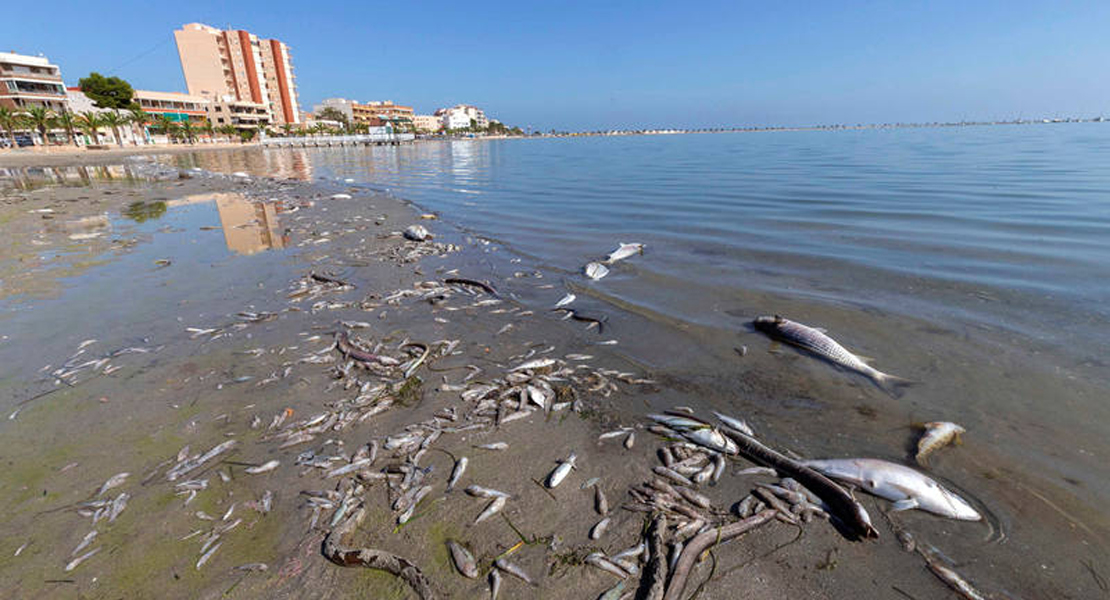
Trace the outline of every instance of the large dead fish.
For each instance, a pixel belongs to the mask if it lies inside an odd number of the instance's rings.
[[[800,347],[834,364],[859,373],[869,378],[884,390],[893,391],[913,383],[909,380],[881,372],[869,365],[860,357],[847,350],[820,329],[807,326],[776,315],[757,317],[753,323],[755,328],[774,339]]]
[[[801,463],[831,478],[854,485],[870,493],[892,501],[894,511],[919,509],[950,518],[972,521],[979,521],[982,517],[966,500],[943,487],[933,479],[909,467],[877,459],[862,458],[807,460]]]
[[[644,243],[619,243],[619,247],[611,253],[608,256],[604,262],[608,264],[611,264],[636,254],[643,254]]]

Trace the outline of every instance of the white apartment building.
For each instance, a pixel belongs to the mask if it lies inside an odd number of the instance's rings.
[[[471,120],[475,122],[477,128],[482,129],[486,128],[489,122],[483,110],[471,105],[460,104],[449,108],[441,108],[435,112],[435,116],[440,118],[444,128],[449,130],[466,128],[471,126]]]

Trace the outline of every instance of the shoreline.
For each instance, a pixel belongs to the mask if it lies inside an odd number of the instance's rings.
[[[166,169],[161,183],[98,186],[123,207],[130,191],[146,203],[174,197],[211,178],[212,190],[242,193],[270,202],[272,197],[299,209],[280,218],[292,236],[281,256],[239,257],[228,264],[262,260],[273,276],[255,278],[262,287],[235,286],[225,300],[198,299],[204,310],[173,326],[175,347],[158,355],[161,365],[146,368],[88,382],[101,388],[67,394],[54,410],[117,414],[138,408],[129,390],[145,381],[155,405],[194,405],[181,420],[177,408],[138,419],[156,427],[157,444],[144,443],[141,460],[109,465],[87,462],[64,486],[57,475],[45,479],[54,490],[45,501],[24,500],[16,512],[23,515],[28,502],[46,510],[99,485],[119,468],[143,475],[191,441],[195,453],[228,439],[242,440],[234,461],[258,465],[275,458],[281,468],[261,476],[246,475],[234,464],[218,466],[232,475],[223,485],[210,471],[211,489],[196,496],[202,511],[219,518],[232,504],[255,500],[266,489],[278,490],[274,513],[247,519],[250,544],[230,534],[206,571],[194,570],[195,546],[164,546],[147,535],[151,560],[141,562],[118,538],[114,546],[128,558],[117,569],[139,565],[160,577],[168,569],[188,574],[188,589],[171,588],[170,597],[217,592],[235,581],[222,569],[259,558],[248,550],[273,545],[268,574],[250,576],[239,589],[250,597],[298,597],[318,585],[402,595],[389,581],[334,567],[319,555],[320,528],[303,529],[311,515],[297,491],[334,489],[334,480],[296,474],[295,459],[309,444],[282,449],[266,437],[265,424],[289,411],[304,424],[351,401],[350,372],[339,379],[329,372],[340,356],[322,351],[336,319],[369,323],[352,334],[383,343],[383,351],[409,361],[396,345],[409,337],[420,340],[460,339],[462,355],[437,357],[433,371],[419,371],[426,381],[421,402],[394,407],[336,434],[348,459],[370,438],[382,441],[445,410],[467,411],[457,388],[473,363],[481,370],[476,382],[504,379],[515,364],[543,355],[589,366],[617,388],[593,399],[576,418],[538,412],[490,431],[443,433],[426,456],[435,490],[412,524],[389,534],[397,526],[381,485],[368,485],[367,506],[373,510],[360,536],[413,560],[440,585],[459,594],[482,594],[484,582],[469,583],[454,573],[442,545],[446,539],[464,538],[483,564],[520,541],[516,528],[531,540],[513,557],[544,584],[534,589],[506,577],[506,598],[531,588],[540,597],[595,597],[617,580],[581,562],[588,550],[599,545],[610,554],[635,544],[639,514],[615,509],[630,488],[648,479],[661,441],[644,430],[643,412],[694,402],[699,390],[682,381],[630,388],[605,371],[639,370],[614,347],[596,346],[597,334],[529,314],[533,308],[516,300],[528,288],[554,284],[536,276],[509,277],[513,263],[441,221],[424,222],[441,241],[461,248],[444,256],[409,256],[421,246],[377,236],[416,222],[407,202],[334,182],[306,183],[207,175],[179,181],[176,169]],[[752,563],[726,582],[714,581],[704,589],[707,598],[730,597],[740,588],[758,599],[786,594],[881,594],[892,586],[938,595],[945,589],[913,556],[901,552],[887,529],[880,546],[845,543],[831,528],[819,523],[805,527],[806,540],[778,551],[796,532],[783,525],[766,536],[748,537],[717,550],[723,573],[773,550],[776,559]],[[445,454],[469,456],[471,463],[463,481],[507,490],[517,498],[505,508],[509,523],[470,524],[486,504],[441,487],[454,467]],[[135,496],[119,527],[135,527],[134,520],[171,515],[158,526],[180,537],[190,533],[180,499],[170,498],[160,512],[137,514],[156,505],[167,486],[154,483],[156,491],[120,487]],[[474,290],[446,289],[447,300],[435,304],[421,297],[439,289],[420,285],[455,275],[494,282],[507,299],[496,305]],[[593,513],[593,493],[578,486],[592,475],[602,477],[616,516],[607,536],[595,544],[586,535],[600,516]],[[718,485],[701,489],[726,513],[752,482],[730,473]],[[551,492],[538,485],[569,451],[577,451],[580,461],[565,485]],[[55,566],[42,574],[51,578],[85,531],[73,531],[64,544],[37,542]],[[6,437],[22,423],[49,423],[46,405],[34,404],[1,430]],[[294,375],[251,389],[280,370],[310,349],[330,363],[293,363]],[[355,283],[355,289],[318,288],[307,275],[318,270]],[[73,576],[84,581],[95,572],[108,585],[116,571],[101,572],[94,557]],[[630,426],[637,443],[598,440],[598,434]],[[277,316],[236,330],[234,311]],[[77,206],[97,200],[92,190],[75,192],[55,204]],[[506,455],[473,448],[493,440],[510,443]],[[835,578],[825,577],[832,547],[843,560]],[[1000,583],[995,573],[972,566],[973,581]],[[171,255],[172,265],[156,272],[162,278],[188,262]],[[215,331],[193,338],[179,332],[186,325]],[[309,300],[292,303],[287,296],[307,286]],[[28,192],[32,203],[54,194],[48,189]],[[883,504],[869,499],[866,504],[878,521]],[[54,526],[86,523],[69,513]],[[299,564],[300,582],[280,577]],[[263,419],[263,434],[248,427],[255,415]],[[168,391],[157,391],[155,381],[175,380]],[[596,357],[580,362],[569,355],[588,353]],[[255,359],[235,353],[264,349]],[[255,379],[241,384],[228,383],[244,375]],[[87,402],[103,393],[108,403]],[[912,524],[937,523],[910,516]],[[351,199],[332,198],[333,193],[351,194]],[[460,424],[473,423],[456,411]],[[164,226],[179,229],[191,220]],[[702,565],[697,581],[709,571]]]

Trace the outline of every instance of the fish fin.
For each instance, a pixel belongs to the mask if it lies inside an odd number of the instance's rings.
[[[892,512],[896,512],[914,509],[919,506],[918,501],[911,497],[894,502],[892,506]]]
[[[875,362],[875,358],[858,354],[854,355],[863,362],[869,365],[874,362]],[[827,332],[822,329],[817,329],[823,333]]]
[[[920,382],[880,372],[876,370],[873,376],[874,380],[879,387],[892,396],[896,398],[901,398],[907,388],[913,386],[918,385]]]

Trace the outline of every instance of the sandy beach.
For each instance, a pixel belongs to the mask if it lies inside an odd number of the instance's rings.
[[[500,574],[500,598],[595,598],[651,597],[657,573],[649,550],[599,568],[596,553],[611,558],[646,541],[651,515],[667,515],[663,562],[697,534],[751,517],[740,507],[758,483],[779,482],[778,476],[744,474],[754,463],[658,429],[644,415],[693,404],[706,389],[631,360],[621,353],[620,337],[634,334],[528,306],[519,297],[559,283],[540,271],[520,271],[495,242],[465,233],[394,198],[326,181],[314,183],[176,169],[130,156],[140,150],[76,156],[0,155],[3,167],[64,166],[84,174],[67,183],[9,180],[0,197],[0,218],[6,242],[0,250],[0,364],[0,388],[6,412],[0,430],[0,500],[7,508],[0,519],[0,593],[9,598],[58,597],[417,598],[417,586],[380,570],[340,564],[338,549],[375,549],[402,557],[418,570],[434,598],[489,597],[493,561],[510,561],[531,580]],[[922,548],[984,527],[913,512],[888,514],[889,502],[858,494],[880,535],[878,541],[852,541],[830,524],[827,515],[791,507],[737,539],[699,551],[684,590],[668,590],[668,598],[950,597],[951,589],[928,569]],[[997,570],[964,554],[958,572],[1000,597],[1010,589],[1051,590],[1035,573]],[[477,578],[460,575],[447,541],[467,547],[476,561]],[[684,486],[657,474],[667,459],[693,481]],[[434,236],[424,241],[407,240],[400,232],[417,224]],[[749,394],[775,393],[743,379],[736,386]],[[567,462],[564,480],[552,487],[551,474]],[[780,436],[765,441],[780,448],[794,441]],[[481,497],[477,485],[507,494]]]

